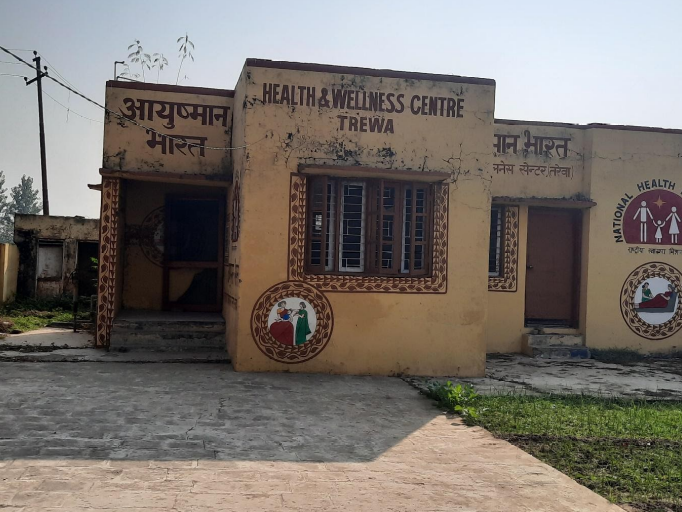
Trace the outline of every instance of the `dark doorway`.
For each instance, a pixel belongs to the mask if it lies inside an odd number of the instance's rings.
[[[224,214],[224,197],[207,197],[193,198],[168,196],[166,200],[165,217],[164,285],[164,309],[184,311],[221,311],[222,301],[223,256],[224,244],[223,236]]]
[[[525,312],[526,326],[563,327],[577,327],[580,271],[581,218],[582,212],[578,210],[539,208],[529,208],[528,219]]]
[[[77,292],[80,297],[89,297],[97,294],[98,264],[98,252],[99,246],[98,242],[84,241],[78,241],[77,246],[78,253],[77,258]]]

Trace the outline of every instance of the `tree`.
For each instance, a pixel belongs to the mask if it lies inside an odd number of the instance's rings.
[[[187,32],[186,35],[177,39],[177,43],[181,43],[179,49],[179,53],[178,57],[181,59],[176,80],[176,85],[178,85],[180,73],[183,63],[188,56],[193,62],[194,60],[193,54],[194,46],[193,42],[189,40]]]
[[[134,49],[134,51],[128,55],[128,57],[132,63],[139,63],[142,71],[142,82],[146,81],[145,76],[145,66],[149,71],[151,68],[151,58],[150,54],[144,52],[139,40],[136,39],[133,44],[129,45],[128,50]]]
[[[4,187],[6,179],[3,171],[0,171],[0,243],[13,243],[13,221],[10,212],[10,204],[7,195],[7,189]]]
[[[153,53],[153,59],[152,68],[157,68],[157,85],[159,81],[160,71],[164,69],[164,67],[168,65],[168,61],[162,53]]]
[[[146,82],[146,75],[145,70],[152,71],[155,67],[157,70],[157,83],[159,83],[160,77],[160,72],[169,67],[169,63],[163,53],[156,53],[150,54],[145,52],[139,39],[135,39],[133,43],[127,47],[129,52],[127,62],[123,61],[124,69],[120,76],[125,77],[134,81],[141,77],[142,82]],[[178,38],[176,42],[180,44],[178,52],[179,65],[176,80],[176,86],[180,81],[180,77],[183,65],[186,59],[194,60],[193,52],[194,50],[194,44],[189,38],[187,32],[184,36]],[[130,68],[130,64],[138,64],[140,67],[141,74],[132,72]],[[187,75],[183,75],[183,80],[188,79]]]
[[[38,199],[39,191],[33,187],[33,178],[23,174],[20,184],[11,188],[11,201],[10,210],[12,214],[39,214],[42,210],[42,204]]]

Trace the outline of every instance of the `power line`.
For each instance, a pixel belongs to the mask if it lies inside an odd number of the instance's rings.
[[[7,76],[14,77],[27,78],[26,76],[17,74],[1,73],[0,72],[0,76]]]
[[[77,89],[74,85],[67,80],[51,63],[42,53],[38,52],[38,53],[47,63],[50,67],[57,75],[59,77],[65,82],[69,85],[75,89]]]
[[[64,108],[70,113],[74,114],[84,119],[102,124],[104,124],[102,121],[96,120],[82,115],[76,112],[69,107],[68,107],[64,105],[53,97],[50,94],[43,90],[43,93],[51,99],[56,103]]]
[[[252,143],[234,147],[212,147],[190,142],[167,134],[137,122],[118,113],[104,106],[58,80],[50,75],[45,74],[44,78],[47,78],[80,97],[104,110],[108,113],[124,121],[171,140],[190,146],[212,150],[226,151],[233,150],[244,149],[259,143],[264,139],[269,138],[267,134],[260,139]],[[0,46],[0,50],[4,51],[19,61],[22,62],[32,69],[36,69],[32,65],[27,62],[16,55],[10,50]]]
[[[0,63],[5,64],[21,65],[21,63],[19,62],[4,61],[0,61]]]

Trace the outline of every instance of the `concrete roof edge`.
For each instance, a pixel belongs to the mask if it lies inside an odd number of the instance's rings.
[[[99,222],[100,218],[89,218],[77,215],[73,216],[44,215],[42,214],[22,214],[19,213],[15,214],[15,218],[19,217],[24,218],[38,217],[42,218],[44,217],[48,218],[61,219],[71,219],[86,220],[90,220]]]
[[[209,95],[229,97],[234,97],[234,90],[228,89],[222,89],[201,87],[146,83],[109,80],[106,83],[106,87],[140,90],[145,90],[162,92],[181,93]]]
[[[606,123],[597,123],[579,124],[556,122],[530,121],[524,120],[501,119],[494,119],[494,124],[505,125],[522,125],[537,126],[560,127],[585,130],[594,129],[602,129],[628,131],[652,132],[659,133],[682,134],[682,129],[663,128],[631,125],[614,125]]]
[[[434,81],[439,82],[465,83],[469,84],[493,86],[497,84],[494,79],[470,77],[455,75],[415,72],[381,69],[310,63],[305,63],[286,61],[275,61],[266,59],[248,58],[245,63],[245,67],[254,67],[328,73],[347,74],[388,78]]]

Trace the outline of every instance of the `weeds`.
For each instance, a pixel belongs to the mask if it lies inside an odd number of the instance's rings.
[[[42,328],[54,322],[73,322],[73,301],[69,298],[58,298],[56,299],[23,299],[5,304],[0,310],[0,330],[13,333],[30,331]],[[79,303],[79,312],[77,318],[82,321],[89,320],[89,301],[83,298]]]
[[[437,401],[440,406],[451,412],[467,418],[478,418],[478,413],[475,404],[480,395],[476,393],[473,386],[469,384],[453,386],[452,381],[442,384],[433,384],[428,387],[427,395]]]

